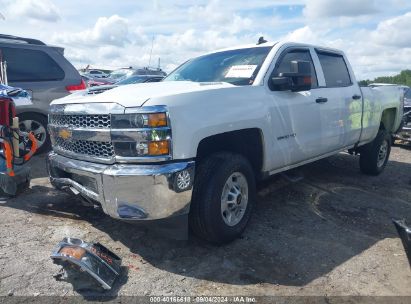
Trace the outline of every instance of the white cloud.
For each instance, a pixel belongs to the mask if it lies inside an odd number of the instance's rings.
[[[234,34],[248,29],[254,24],[250,18],[242,17],[239,15],[232,12],[230,8],[223,9],[221,0],[211,0],[207,5],[201,6],[193,6],[188,9],[188,13],[190,20],[195,21],[201,21],[207,23],[209,27],[215,28],[219,27],[219,30]]]
[[[76,33],[70,34],[68,33],[63,35],[60,33],[54,37],[56,41],[61,43],[94,47],[110,45],[117,46],[124,46],[129,40],[128,34],[129,36],[128,20],[117,15],[115,15],[108,17],[99,17],[93,28]]]
[[[301,28],[299,28],[291,32],[284,37],[284,40],[295,42],[300,42],[314,44],[321,42],[318,40],[320,40],[317,32],[313,31],[309,26],[305,26]]]
[[[11,1],[6,1],[6,5],[5,10],[6,11],[5,18],[20,18],[21,21],[27,18],[31,20],[51,22],[56,22],[61,19],[59,10],[52,1],[48,0],[15,0]]]
[[[346,0],[342,1],[324,0],[263,0],[243,1],[239,4],[238,0],[181,0],[171,1],[99,0],[98,4],[86,1],[44,0],[0,0],[3,5],[0,10],[7,20],[0,20],[1,32],[7,34],[18,35],[40,39],[47,43],[65,47],[66,57],[77,67],[89,64],[107,66],[146,66],[149,61],[152,37],[155,37],[152,54],[151,65],[156,66],[159,56],[164,68],[168,71],[188,59],[212,50],[240,44],[255,43],[260,35],[269,40],[284,39],[334,47],[344,50],[348,56],[359,79],[397,72],[402,69],[411,68],[411,41],[410,20],[411,0]]]
[[[310,18],[319,18],[342,17],[342,16],[349,17],[353,17],[357,16],[373,14],[378,12],[375,0],[344,0],[343,2],[338,0],[308,0],[304,12],[305,15]]]
[[[372,37],[375,42],[382,45],[391,46],[396,48],[401,47],[411,48],[411,12],[406,13],[406,14],[389,19],[382,22],[378,24],[377,29],[372,32]]]

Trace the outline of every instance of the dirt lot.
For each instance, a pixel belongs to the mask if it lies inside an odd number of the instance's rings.
[[[69,196],[51,188],[46,175],[43,155],[33,162],[33,178],[31,188],[19,197],[0,205],[0,296],[13,295],[39,296],[44,295],[90,295],[92,292],[76,291],[70,283],[57,281],[53,277],[60,268],[49,259],[50,251],[65,236],[78,237],[88,241],[97,240],[113,250],[123,258],[124,272],[115,289],[107,294],[114,297],[118,295],[325,295],[411,295],[411,272],[400,241],[391,222],[391,218],[407,218],[411,223],[411,149],[394,147],[386,171],[378,177],[370,177],[360,174],[356,157],[342,154],[305,166],[300,171],[304,178],[294,183],[280,174],[260,186],[256,211],[243,237],[227,246],[215,247],[193,237],[187,242],[177,241],[154,236],[145,229],[114,220],[104,215],[100,210],[86,207]]]

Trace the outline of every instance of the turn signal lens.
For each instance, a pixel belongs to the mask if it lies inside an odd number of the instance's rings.
[[[63,255],[69,256],[76,259],[81,260],[81,258],[85,255],[86,251],[84,248],[78,247],[64,247],[58,252]]]
[[[162,141],[149,142],[148,145],[148,154],[151,155],[165,155],[169,154],[169,141],[167,140],[164,140]]]
[[[151,127],[163,127],[167,126],[167,120],[166,113],[155,113],[153,114],[149,114],[148,117],[148,126]]]

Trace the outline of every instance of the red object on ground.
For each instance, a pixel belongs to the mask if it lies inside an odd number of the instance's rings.
[[[12,122],[12,120],[15,116],[15,106],[13,100],[9,98],[1,97],[0,98],[0,125],[11,126]]]

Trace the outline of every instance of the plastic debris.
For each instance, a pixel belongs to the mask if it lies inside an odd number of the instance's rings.
[[[111,290],[115,281],[120,276],[121,270],[121,258],[99,243],[87,243],[80,239],[66,237],[59,243],[53,251],[51,257],[55,263],[63,267],[55,277],[58,280],[64,280],[74,282],[78,285],[82,281],[84,288],[101,287],[106,290]]]

